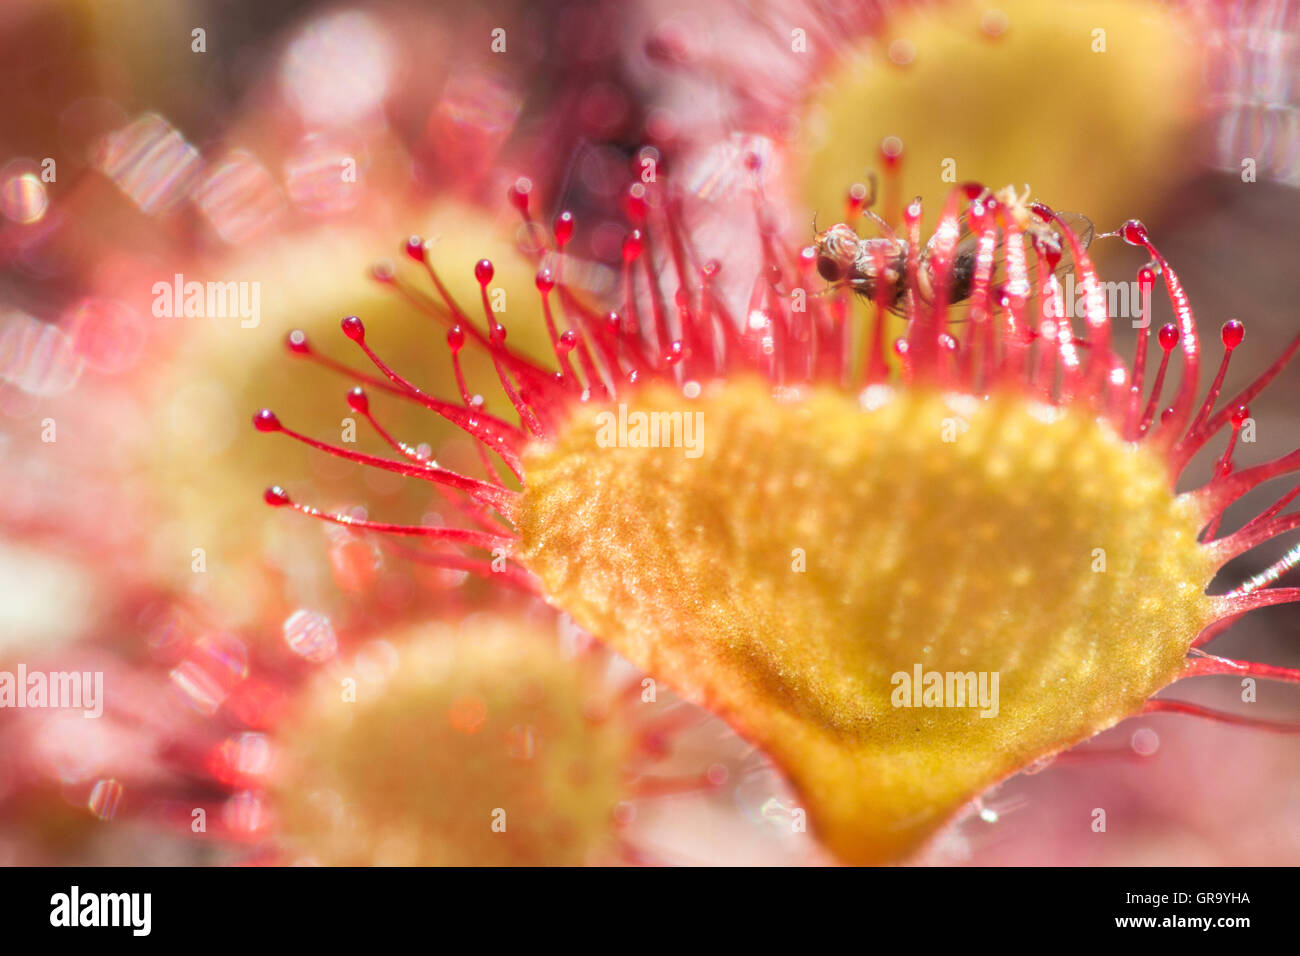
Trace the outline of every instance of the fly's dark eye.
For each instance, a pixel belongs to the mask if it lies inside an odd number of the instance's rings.
[[[841,279],[843,275],[841,267],[835,260],[828,256],[823,255],[818,257],[816,265],[817,270],[820,276],[827,281],[833,282]]]

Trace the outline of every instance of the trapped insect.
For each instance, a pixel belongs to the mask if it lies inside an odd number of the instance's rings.
[[[814,235],[813,247],[817,253],[816,266],[822,278],[833,284],[846,284],[855,292],[869,299],[882,301],[887,309],[897,312],[904,307],[907,288],[908,240],[898,237],[886,221],[867,207],[864,212],[879,228],[883,236],[861,238],[852,225],[842,222]],[[1068,245],[1060,232],[1033,214],[1028,205],[1028,186],[1019,196],[1010,186],[995,195],[1009,214],[1016,217],[1028,239],[1054,263],[1057,274],[1066,269],[1070,261]],[[948,301],[957,303],[970,298],[976,265],[978,238],[971,233],[964,213],[960,220],[961,230],[949,275]],[[936,232],[920,250],[917,274],[917,291],[922,301],[932,301],[935,290],[934,258],[942,235]],[[1092,240],[1094,231],[1091,221],[1077,213],[1060,213],[1061,217],[1076,234],[1085,248]]]

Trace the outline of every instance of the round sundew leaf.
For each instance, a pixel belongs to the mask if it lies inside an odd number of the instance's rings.
[[[281,483],[303,501],[337,510],[363,503],[389,520],[419,522],[430,509],[429,487],[372,469],[362,469],[280,437],[244,442],[249,414],[263,406],[272,406],[285,426],[346,449],[396,457],[344,398],[356,379],[289,358],[284,340],[292,329],[304,330],[312,351],[368,375],[380,375],[339,328],[344,315],[362,316],[371,348],[432,394],[460,398],[440,322],[413,314],[409,304],[369,276],[364,265],[382,240],[324,228],[313,234],[270,238],[193,278],[249,279],[258,282],[261,319],[246,329],[239,319],[177,319],[175,326],[181,344],[150,382],[153,415],[128,460],[135,468],[148,470],[162,521],[152,536],[160,572],[193,587],[189,550],[201,545],[213,570],[204,584],[239,619],[251,620],[277,603],[279,586],[250,555],[264,555],[287,575],[295,594],[332,597],[331,581],[366,575],[338,569],[342,565],[372,566],[375,560],[360,546],[352,558],[321,548],[319,528],[287,528],[268,514],[249,515],[249,508],[269,481]],[[427,255],[475,327],[486,329],[473,263],[492,255],[497,275],[493,288],[528,288],[536,268],[488,216],[460,203],[442,202],[411,217],[439,237]],[[371,387],[369,408],[392,435],[414,447],[427,442],[444,464],[478,467],[472,441],[435,413]],[[511,346],[535,359],[551,351],[536,299],[521,294],[499,319],[511,327]],[[515,411],[500,393],[489,357],[474,348],[461,356],[469,389],[489,397],[487,411],[511,418]]]
[[[1144,0],[1093,0],[1087,3],[1004,0],[994,5],[961,0],[936,7],[917,3],[892,12],[884,38],[860,37],[815,88],[800,120],[800,197],[809,208],[827,213],[843,207],[845,184],[861,181],[887,137],[902,142],[900,198],[941,195],[952,184],[974,180],[996,185],[1029,183],[1035,196],[1050,197],[1055,208],[1079,210],[1107,229],[1131,215],[1151,214],[1147,207],[1185,176],[1198,154],[1193,147],[1198,117],[1206,106],[1201,75],[1204,56],[1192,24],[1177,9]],[[1097,148],[1105,148],[1107,163],[1096,163]]]
[[[302,696],[301,712],[278,741],[284,758],[274,789],[285,851],[329,865],[580,865],[610,853],[615,845],[614,808],[626,796],[624,768],[636,745],[632,729],[614,713],[594,717],[590,705],[600,697],[595,674],[560,653],[554,641],[516,620],[482,616],[469,619],[458,634],[448,627],[428,624],[394,636],[388,669],[359,665],[326,674]]]
[[[767,751],[794,780],[825,843],[846,862],[901,860],[987,787],[1019,769],[1117,723],[1180,674],[1189,644],[1214,615],[1204,591],[1215,568],[1196,536],[1204,516],[1169,490],[1164,461],[1146,448],[1128,445],[1084,412],[1034,406],[1011,392],[982,401],[902,389],[869,410],[842,392],[820,388],[783,402],[756,380],[717,385],[693,402],[664,386],[648,386],[623,408],[580,408],[549,444],[536,444],[526,453],[520,558],[541,580],[550,600],[639,665],[720,714]],[[659,447],[635,447],[656,423]],[[930,674],[942,675],[937,699]]]

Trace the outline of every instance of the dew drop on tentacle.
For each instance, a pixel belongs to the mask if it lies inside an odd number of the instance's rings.
[[[630,185],[624,193],[623,200],[624,212],[630,222],[639,227],[645,224],[649,209],[645,185],[638,182]]]
[[[553,225],[553,231],[557,248],[560,252],[565,249],[573,235],[575,219],[572,213],[568,211],[563,211],[556,218]]]
[[[533,188],[533,182],[528,177],[518,177],[507,190],[508,201],[528,220],[530,212],[530,198]]]
[[[1229,351],[1233,350],[1241,344],[1244,338],[1244,326],[1240,321],[1233,319],[1225,323],[1221,331],[1221,339],[1225,348]]]
[[[270,409],[263,409],[254,415],[253,421],[254,425],[258,431],[268,433],[280,431],[282,427],[278,418]]]
[[[867,187],[861,183],[854,183],[847,192],[845,203],[845,220],[851,224],[861,216],[867,204],[868,192]]]

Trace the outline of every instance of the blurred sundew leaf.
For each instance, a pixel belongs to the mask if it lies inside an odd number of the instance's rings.
[[[924,196],[930,221],[937,216],[943,197],[955,183],[974,180],[994,186],[1029,184],[1034,196],[1057,208],[1082,212],[1106,230],[1131,217],[1149,217],[1196,163],[1194,135],[1202,102],[1201,61],[1192,26],[1178,12],[1146,0],[1066,0],[1049,4],[1024,0],[997,4],[1003,15],[991,32],[985,4],[963,2],[897,12],[882,38],[865,38],[824,79],[805,110],[799,154],[803,198],[813,210],[841,211],[847,183],[862,182],[879,167],[882,140],[892,136],[903,141],[900,200]]]
[[[180,325],[181,345],[160,366],[152,384],[154,419],[140,436],[142,477],[155,486],[162,526],[153,542],[155,557],[192,587],[191,549],[203,546],[209,573],[217,571],[216,593],[252,607],[269,547],[303,579],[324,580],[326,557],[319,545],[321,526],[264,508],[260,494],[269,484],[282,484],[302,500],[331,510],[363,505],[378,519],[418,523],[430,509],[449,513],[429,484],[344,462],[280,436],[258,436],[249,421],[259,407],[273,407],[288,427],[337,446],[397,458],[361,417],[350,410],[344,396],[356,382],[289,353],[284,342],[291,329],[305,330],[313,350],[373,375],[379,374],[338,326],[344,316],[362,316],[371,347],[427,393],[451,400],[458,396],[443,323],[421,312],[369,275],[369,265],[399,248],[402,237],[326,228],[310,234],[272,238],[184,280],[260,283],[260,319],[255,327],[243,328],[239,316],[158,319]],[[485,326],[473,264],[489,257],[497,268],[492,287],[506,290],[506,311],[498,317],[510,330],[509,346],[545,362],[550,348],[534,286],[535,269],[492,218],[465,205],[445,203],[410,217],[437,239],[428,255],[460,305],[476,324]],[[476,475],[483,469],[467,437],[431,411],[370,388],[372,412],[394,437],[413,446],[427,441],[438,458]],[[485,395],[488,411],[510,420],[516,416],[501,394],[491,363],[481,351],[467,346],[461,354],[470,391]],[[415,266],[407,262],[412,280],[437,296]],[[355,422],[355,444],[343,440],[347,419]]]

